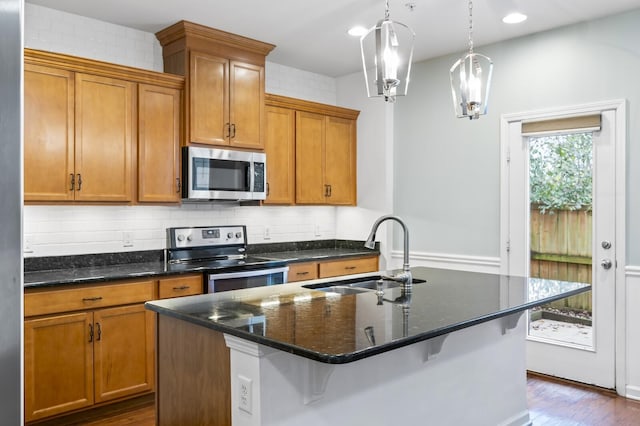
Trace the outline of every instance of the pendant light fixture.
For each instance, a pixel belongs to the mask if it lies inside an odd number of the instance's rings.
[[[484,55],[473,52],[473,7],[472,0],[469,0],[468,4],[469,18],[469,36],[468,43],[469,49],[467,54],[456,62],[450,70],[450,77],[454,108],[457,117],[462,118],[476,119],[487,113],[487,109],[493,65],[491,59]]]
[[[391,20],[389,16],[389,1],[385,0],[385,14],[384,19],[378,21],[376,25],[368,30],[360,39],[362,59],[368,97],[384,97],[385,101],[394,102],[396,96],[406,96],[408,86],[415,34],[407,25]]]

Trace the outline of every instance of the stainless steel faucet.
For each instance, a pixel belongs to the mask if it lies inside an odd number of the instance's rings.
[[[409,232],[407,226],[399,217],[392,215],[384,215],[377,219],[373,225],[370,233],[364,245],[366,248],[373,249],[375,246],[375,238],[378,227],[383,222],[387,220],[393,220],[399,223],[403,229],[404,237],[403,262],[403,271],[390,276],[383,276],[382,278],[402,283],[403,293],[408,294],[412,292],[412,277],[409,264]]]

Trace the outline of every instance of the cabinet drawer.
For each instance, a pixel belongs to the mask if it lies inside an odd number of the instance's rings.
[[[355,274],[367,272],[374,272],[378,270],[378,256],[375,257],[359,258],[324,262],[319,264],[319,277],[324,278],[345,275]]]
[[[24,297],[24,317],[61,312],[92,309],[110,306],[139,303],[154,299],[154,280],[141,281],[137,280],[84,286],[68,286],[64,288],[26,290]]]
[[[159,292],[158,296],[160,299],[169,298],[192,295],[202,294],[203,286],[203,278],[201,274],[196,275],[178,276],[179,277],[161,279],[159,282]]]
[[[318,262],[304,262],[302,263],[295,263],[289,264],[288,282],[292,282],[308,280],[317,279],[318,277]]]

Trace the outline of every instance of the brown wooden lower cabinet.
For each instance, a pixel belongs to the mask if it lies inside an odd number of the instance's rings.
[[[370,272],[375,272],[379,270],[379,255],[372,255],[374,256],[358,257],[343,259],[295,263],[289,264],[290,269],[288,275],[288,281],[293,282],[309,280]]]
[[[24,330],[25,372],[25,420],[29,421],[43,418],[140,393],[153,390],[154,373],[153,322],[153,313],[145,310],[142,304],[102,309],[95,311],[55,315],[25,320]]]

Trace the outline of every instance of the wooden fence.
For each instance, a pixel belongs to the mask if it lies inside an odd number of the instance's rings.
[[[533,204],[531,208],[530,239],[530,275],[536,277],[567,281],[592,282],[592,212],[585,210],[564,210],[542,213]],[[591,291],[553,303],[553,307],[566,307],[592,311]]]

